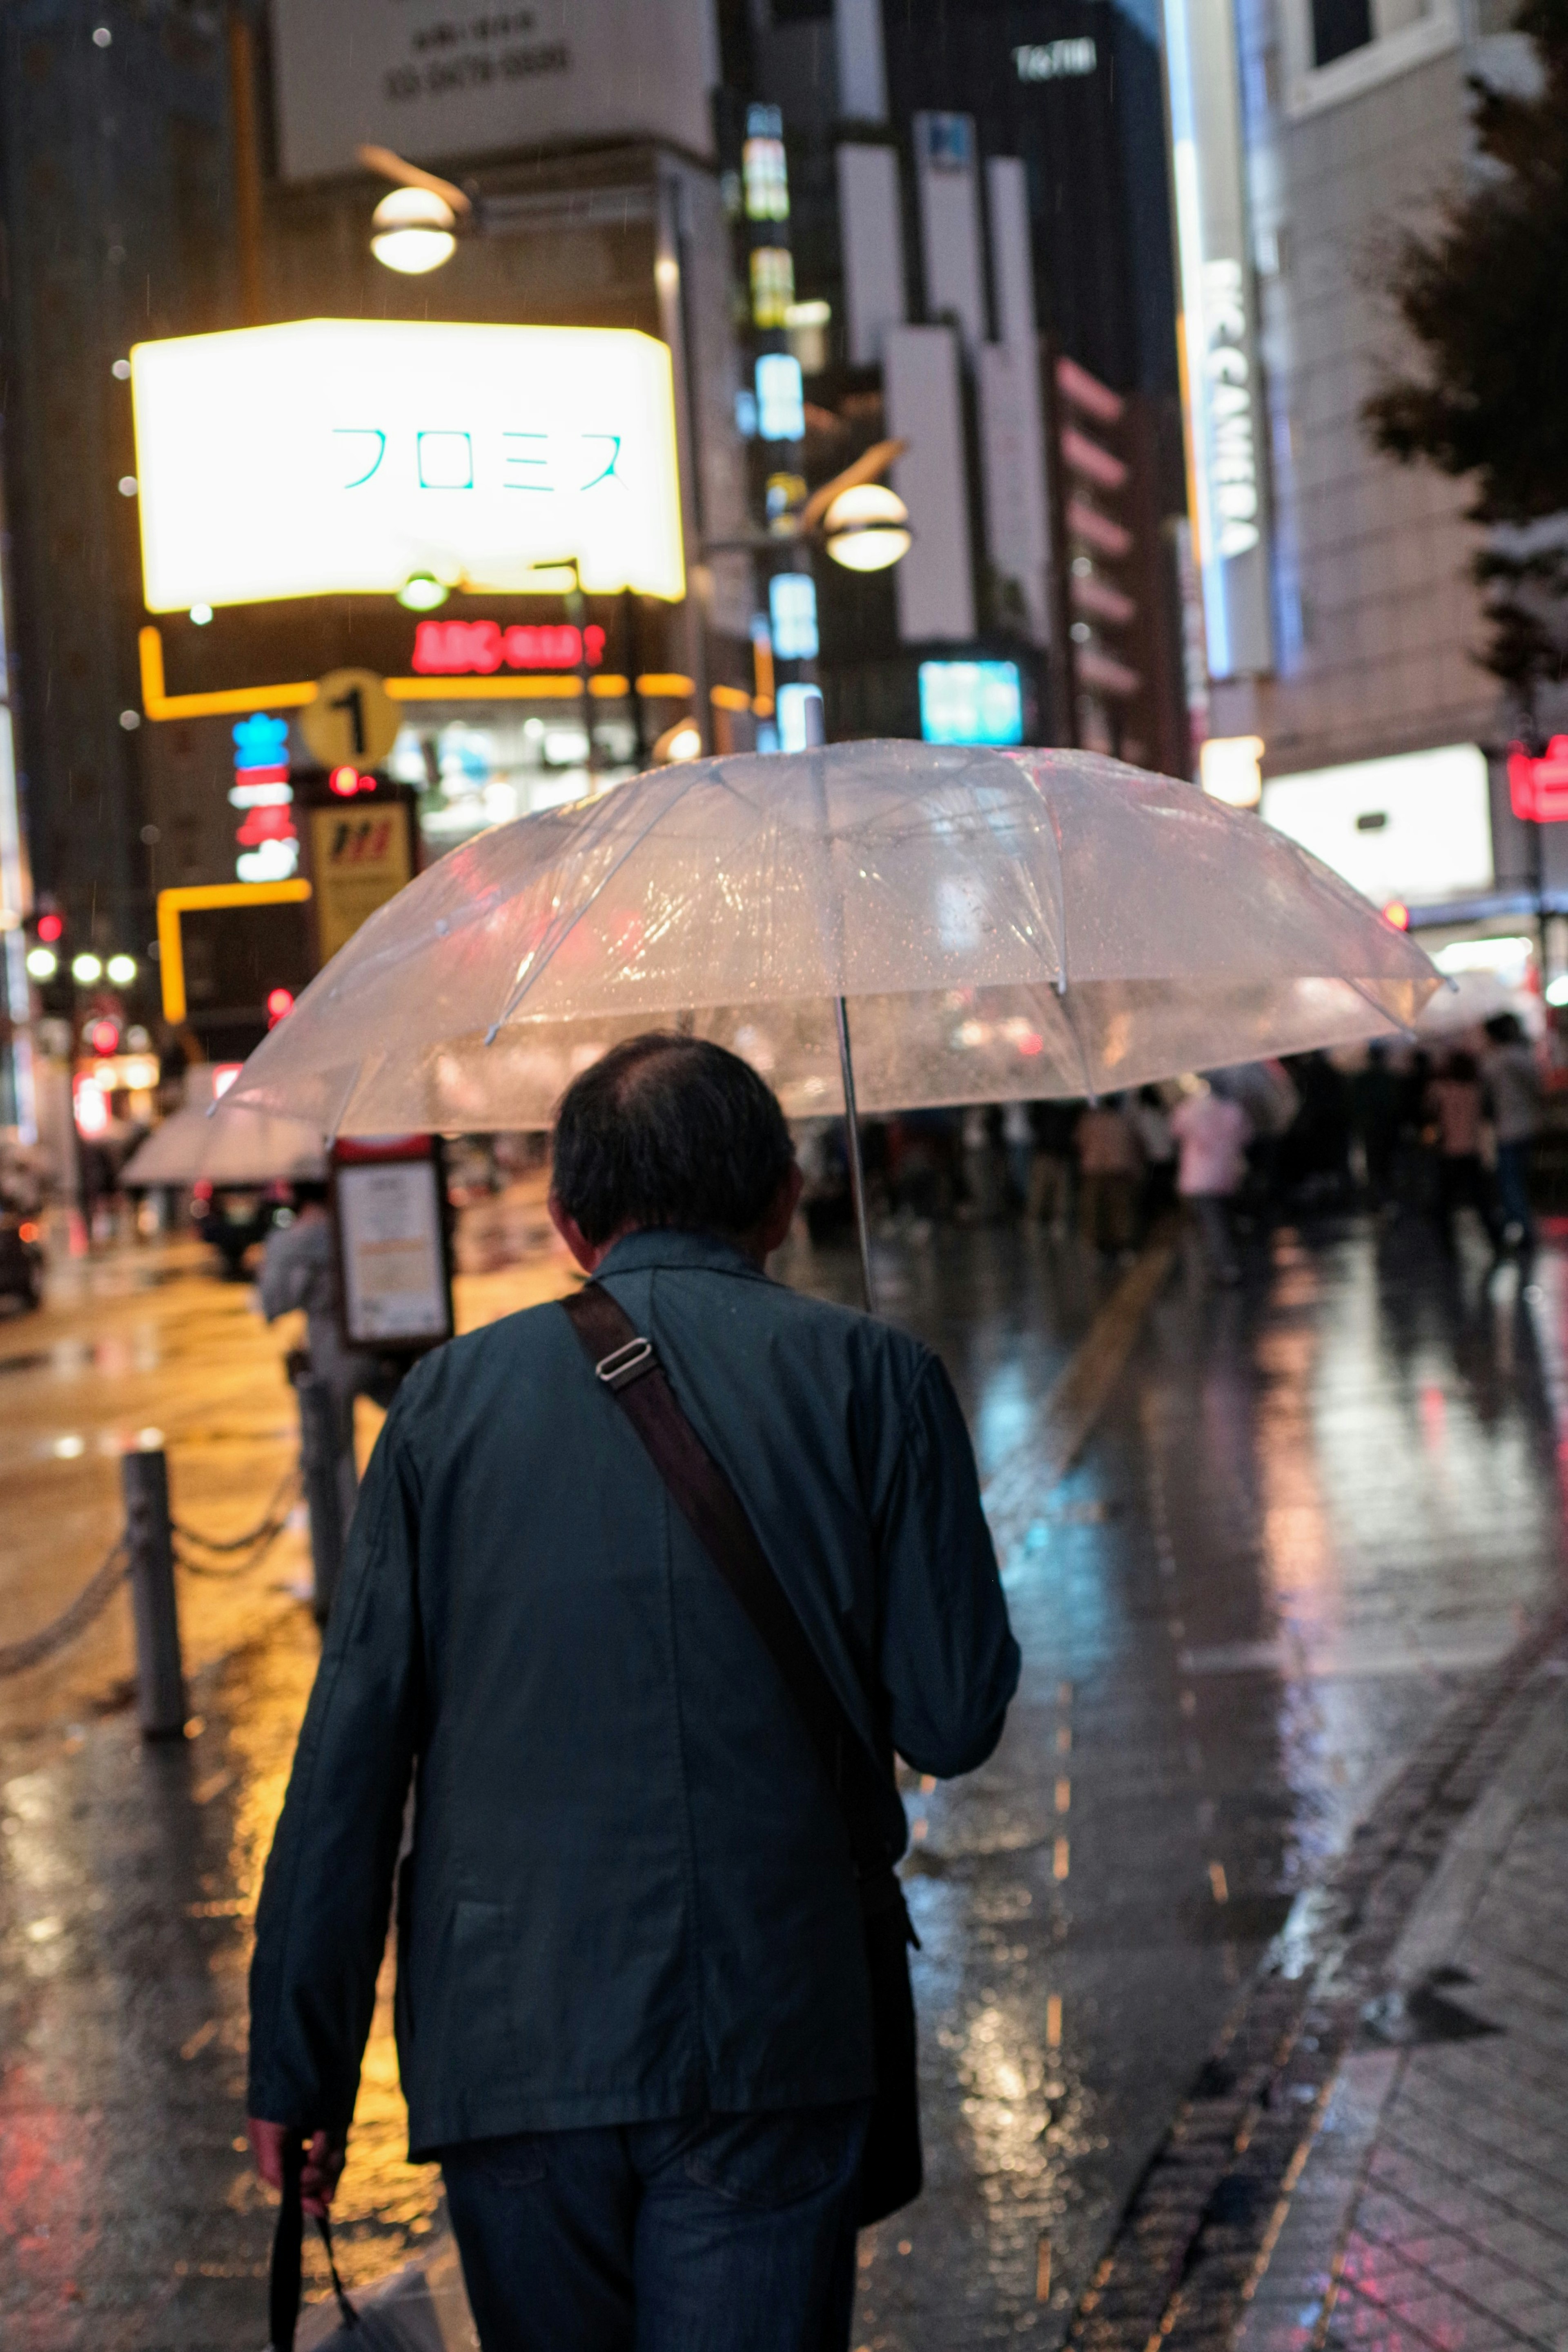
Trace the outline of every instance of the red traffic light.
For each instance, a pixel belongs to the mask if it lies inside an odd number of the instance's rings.
[[[375,776],[362,773],[350,765],[345,764],[333,769],[329,775],[329,785],[331,792],[340,797],[348,798],[365,792],[373,793],[376,789]]]
[[[267,996],[266,1004],[269,1029],[279,1022],[292,1011],[295,1002],[294,994],[286,988],[280,986],[271,990]]]
[[[118,1050],[120,1043],[120,1028],[114,1021],[106,1018],[91,1024],[89,1033],[89,1039],[93,1051],[100,1056],[113,1055]]]
[[[58,913],[48,912],[37,916],[36,926],[37,936],[39,941],[51,944],[59,941],[64,930],[64,919]]]

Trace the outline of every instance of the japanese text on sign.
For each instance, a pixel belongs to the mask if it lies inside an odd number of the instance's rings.
[[[575,557],[585,591],[680,597],[685,590],[670,356],[664,344],[634,331],[555,329],[377,320],[312,320],[137,345],[131,358],[145,595],[152,612],[329,593],[399,593],[416,573],[475,592],[546,593],[538,568]]]

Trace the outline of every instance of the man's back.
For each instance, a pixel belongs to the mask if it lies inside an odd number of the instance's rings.
[[[364,2029],[350,1990],[385,1926],[384,1896],[409,1757],[419,1756],[416,1831],[400,1911],[400,2048],[416,2150],[509,2133],[857,2099],[873,2088],[861,1915],[838,1808],[775,1670],[556,1306],[514,1318],[441,1350],[406,1382],[372,1467],[257,1927],[252,2112],[348,2118]],[[656,1348],[686,1413],[731,1478],[824,1668],[867,1740],[944,1776],[980,1762],[997,1738],[1018,1671],[964,1429],[941,1365],[906,1336],[775,1286],[737,1250],[689,1234],[631,1234],[603,1262],[605,1284]],[[345,1811],[376,1825],[355,1847],[335,1830]],[[889,1790],[888,1845],[903,1849],[902,1812]]]

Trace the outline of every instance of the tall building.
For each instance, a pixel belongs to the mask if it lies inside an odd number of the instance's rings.
[[[1521,904],[1530,853],[1507,801],[1505,719],[1497,687],[1476,661],[1486,634],[1470,566],[1479,538],[1465,518],[1468,487],[1375,453],[1360,415],[1385,365],[1406,358],[1385,289],[1400,229],[1429,222],[1437,201],[1462,186],[1470,148],[1467,78],[1518,74],[1521,45],[1489,0],[1165,0],[1166,44],[1175,146],[1196,548],[1202,576],[1212,735],[1261,757],[1264,809],[1378,897],[1409,904],[1417,921],[1461,921]]]
[[[235,0],[225,11],[186,0],[25,0],[5,13],[0,187],[7,263],[0,315],[21,792],[36,892],[58,903],[70,951],[131,952],[141,966],[129,1016],[155,1008],[153,897],[163,887],[284,877],[297,852],[286,776],[315,760],[298,717],[312,680],[350,665],[400,685],[402,726],[384,763],[415,793],[430,853],[489,823],[628,774],[683,723],[709,740],[716,694],[750,710],[753,666],[745,453],[735,418],[740,362],[730,319],[728,238],[715,169],[711,95],[717,75],[712,0],[584,0],[570,12],[497,11],[456,17],[430,0],[371,0],[325,10],[309,0]],[[155,611],[144,607],[131,352],[158,340],[313,318],[632,329],[669,350],[686,593],[582,596],[569,565],[499,597],[456,578],[444,602],[264,587]],[[370,142],[460,186],[455,250],[430,275],[400,275],[371,257],[372,212],[391,184],[359,157]],[[226,460],[238,475],[273,463],[261,419],[240,402]]]
[[[136,644],[141,602],[133,441],[125,355],[137,339],[215,329],[236,320],[228,129],[229,67],[223,21],[210,10],[154,0],[134,10],[77,0],[24,0],[5,12],[0,92],[0,209],[7,254],[0,321],[5,369],[5,440],[20,782],[36,889],[59,898],[72,947],[142,954],[151,935]]]
[[[1089,0],[984,0],[925,13],[896,0],[733,0],[721,13],[726,85],[778,108],[789,156],[794,297],[789,337],[806,375],[801,480],[814,488],[887,436],[907,443],[890,477],[909,509],[914,545],[894,572],[848,577],[818,562],[821,677],[830,734],[950,732],[1082,742],[1183,772],[1191,765],[1182,694],[1176,550],[1170,526],[1184,506],[1158,50],[1150,24]]]

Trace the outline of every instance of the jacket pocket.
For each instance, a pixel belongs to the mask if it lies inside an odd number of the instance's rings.
[[[511,1908],[506,1904],[461,1899],[452,1914],[450,1969],[439,1993],[446,2016],[445,2047],[454,2079],[450,2086],[469,2100],[484,2100],[517,2074],[517,2054],[512,2007],[513,1939]]]

